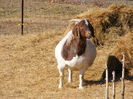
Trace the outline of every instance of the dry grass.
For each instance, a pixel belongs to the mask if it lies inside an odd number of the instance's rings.
[[[71,4],[67,4],[49,3],[41,1],[27,0],[29,1],[25,1],[25,5],[24,12],[25,10],[24,17],[24,34],[35,33],[51,32],[56,31],[64,30],[64,26],[65,28],[67,24],[69,19],[70,19],[76,15],[88,9],[88,6],[86,5],[82,6],[82,5]],[[3,0],[1,1],[0,2],[0,29],[0,34],[9,35],[16,34],[20,34],[20,25],[19,25],[21,22],[21,9],[20,2],[17,0],[10,2],[10,0],[5,1]]]
[[[89,99],[87,98],[95,99],[100,98],[98,99],[103,99],[104,97],[105,84],[100,84],[99,81],[105,67],[104,66],[105,61],[108,54],[108,49],[112,48],[107,46],[99,50],[98,49],[98,54],[96,60],[93,65],[93,66],[89,68],[85,75],[85,79],[89,81],[88,82],[87,86],[85,86],[84,90],[79,90],[78,87],[78,72],[75,72],[73,76],[74,77],[74,81],[72,84],[68,84],[66,80],[68,79],[65,76],[65,84],[63,89],[61,90],[58,89],[58,72],[56,66],[56,62],[54,56],[54,48],[58,41],[62,38],[63,34],[61,33],[56,34],[58,35],[53,35],[50,33],[46,33],[48,34],[31,34],[23,36],[1,36],[0,39],[1,44],[0,47],[0,54],[1,52],[0,61],[0,83],[1,81],[0,89],[1,87],[0,94],[1,92],[0,97],[3,99],[25,99],[29,98],[34,99],[39,99],[43,98],[50,99],[56,98],[57,99],[66,99],[66,97],[72,99],[83,99],[81,98]],[[127,99],[132,99],[132,81],[126,81],[126,92],[125,96],[129,98],[125,98]],[[117,99],[121,98],[120,97],[120,88],[121,90],[120,82],[117,82],[116,88],[117,90]],[[66,73],[65,71],[65,75],[67,75]],[[111,89],[111,84],[110,87]]]
[[[56,45],[61,39],[65,34],[62,32],[65,30],[65,26],[62,27],[62,29],[56,29],[58,27],[54,26],[55,28],[50,29],[52,28],[47,29],[47,31],[38,32],[38,30],[33,32],[35,34],[28,34],[23,36],[12,34],[14,35],[1,35],[0,38],[0,93],[0,98],[3,99],[104,99],[105,88],[105,84],[100,84],[100,79],[105,67],[104,65],[106,61],[109,54],[110,53],[114,50],[112,44],[102,46],[97,48],[97,57],[93,65],[88,70],[85,75],[85,79],[87,80],[87,84],[83,90],[79,90],[78,87],[78,72],[74,72],[73,77],[74,82],[71,83],[73,84],[68,84],[67,81],[67,72],[65,72],[65,75],[64,88],[60,90],[56,87],[58,87],[58,75],[59,77],[58,71],[56,66],[57,64],[54,55],[54,49]],[[126,84],[125,99],[132,99],[133,95],[133,83],[130,79],[125,81]],[[72,17],[71,15],[66,17],[66,16],[60,16],[63,14],[58,15],[53,13],[47,20],[50,18],[55,19],[57,21],[55,23],[59,20],[60,24],[67,24],[66,20]],[[121,83],[122,82],[116,82],[116,99],[120,99]],[[37,18],[35,18],[31,17],[31,19],[33,18],[35,22],[42,21]],[[29,21],[30,17],[31,16],[28,16],[27,21]],[[129,39],[128,38],[127,35],[125,41]],[[75,8],[75,5],[68,5],[70,6],[74,6]],[[111,82],[110,84],[110,91],[111,89]],[[56,15],[59,16],[61,17],[55,17]],[[62,21],[63,18],[65,18],[63,22]],[[54,15],[54,17],[55,18],[51,17]],[[82,11],[86,9],[82,9]],[[3,17],[2,21],[4,21]],[[55,4],[57,7],[58,5]],[[47,13],[46,16],[48,15]],[[45,22],[48,23],[50,22]],[[110,95],[111,97],[111,92]]]

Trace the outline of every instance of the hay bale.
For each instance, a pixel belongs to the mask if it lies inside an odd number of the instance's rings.
[[[90,20],[90,22],[93,26],[95,30],[95,33],[98,39],[98,41],[102,43],[102,44],[106,42],[111,40],[112,42],[112,38],[116,38],[123,35],[127,33],[127,31],[132,31],[133,29],[133,8],[127,5],[112,5],[106,8],[97,8],[89,10],[88,11],[81,14],[76,17],[76,18],[83,19],[85,18]]]
[[[125,55],[125,63],[127,68],[132,68],[133,66],[133,32],[129,33],[128,33],[124,36],[119,39],[116,44],[112,53],[111,54],[115,56],[121,61],[122,59],[122,53],[126,54]]]
[[[109,55],[107,60],[108,74],[110,82],[112,79],[112,72],[115,71],[116,77],[115,75],[117,81],[118,80],[121,78],[122,74],[122,61],[123,57],[122,53],[126,54],[125,55],[125,78],[128,79],[130,78],[130,74],[129,74],[131,69],[133,69],[133,33],[127,33],[127,34],[119,39],[115,45],[114,49],[110,55]],[[105,78],[105,70],[102,75],[102,78],[100,79],[104,80]]]

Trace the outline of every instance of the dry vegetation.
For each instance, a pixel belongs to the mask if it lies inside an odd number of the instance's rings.
[[[120,59],[118,60],[122,60],[122,53],[124,53],[126,57],[126,63],[125,61],[127,68],[133,68],[133,43],[132,45],[133,41],[133,33],[131,32],[132,33],[127,33],[125,36],[120,38],[117,42],[114,48],[114,49],[111,54],[116,56],[116,57]]]
[[[132,47],[133,39],[132,30],[133,22],[132,24],[133,19],[128,18],[133,14],[131,7],[125,6],[112,6],[107,8],[103,8],[95,7],[91,8],[87,5],[62,4],[54,3],[53,4],[44,2],[36,3],[28,3],[28,0],[26,6],[25,23],[25,35],[23,36],[19,35],[19,25],[16,30],[15,26],[19,23],[19,10],[15,8],[18,7],[17,2],[15,7],[11,9],[15,12],[9,12],[10,7],[1,6],[0,11],[1,13],[7,12],[0,16],[0,22],[3,22],[0,25],[0,34],[2,34],[0,37],[0,98],[3,99],[104,99],[105,88],[105,84],[101,83],[100,79],[102,75],[105,68],[104,64],[106,63],[108,55],[116,55],[121,61],[121,57],[120,55],[123,49],[125,52],[127,57],[128,63],[132,67],[133,53],[133,45]],[[99,41],[104,43],[104,45],[97,47],[97,57],[92,67],[89,68],[85,75],[86,83],[85,87],[82,91],[78,89],[78,71],[73,74],[74,81],[71,85],[67,83],[67,79],[65,76],[64,88],[60,90],[58,88],[58,72],[56,66],[56,61],[54,55],[54,49],[56,45],[61,39],[65,34],[64,32],[68,24],[68,20],[76,16],[80,17],[93,18],[92,23],[94,25],[96,33],[98,38],[100,38]],[[130,79],[125,81],[126,85],[125,92],[125,99],[133,99],[133,71],[130,67]],[[119,17],[118,19],[120,26],[123,25],[123,28],[117,27],[118,23],[117,22],[115,27],[112,26],[108,27],[108,30],[102,31],[102,25],[98,22],[107,22],[109,26],[111,24],[108,16],[113,15],[117,12]],[[121,82],[117,81],[116,84],[116,99],[120,99]],[[130,20],[129,25],[125,25],[126,19]],[[124,34],[122,36],[118,35],[120,31],[124,31]],[[87,13],[79,14],[87,10]],[[101,37],[97,34],[102,35],[107,34]],[[96,29],[100,30],[101,34]],[[107,40],[110,36],[110,41]],[[109,88],[111,89],[111,82]],[[124,20],[122,19],[125,14]],[[2,35],[6,33],[8,35]],[[113,32],[115,34],[112,36]],[[67,75],[67,72],[64,74]],[[112,95],[110,92],[110,96]],[[102,38],[105,37],[105,39]]]

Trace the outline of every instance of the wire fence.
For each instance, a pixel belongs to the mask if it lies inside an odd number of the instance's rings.
[[[133,0],[48,0],[51,2],[59,2],[72,3],[86,4],[89,3],[87,4],[91,3],[96,4],[94,3],[98,4],[102,4],[103,6],[107,6],[113,4],[125,4],[132,5],[133,4]]]
[[[56,5],[59,7],[54,9],[54,3],[49,3],[48,5],[46,4],[48,0],[24,0],[24,24],[21,23],[22,19],[21,13],[22,9],[21,0],[0,0],[0,35],[20,34],[21,34],[21,26],[24,25],[24,29],[23,30],[24,34],[33,33],[37,33],[50,31],[54,29],[58,29],[58,30],[63,27],[66,26],[66,22],[65,21],[70,18],[67,14],[71,15],[72,16],[76,15],[78,11],[79,14],[80,13],[82,12],[86,9],[85,6],[83,10],[79,8],[83,8],[84,5],[78,8],[74,8],[77,10],[77,12],[70,12],[71,10],[71,6],[67,6],[63,7],[62,8],[60,4]],[[132,5],[133,3],[133,1],[117,1],[93,0],[72,0],[71,3],[80,2],[81,6],[83,4],[87,5],[91,3],[102,6],[104,3],[104,5],[117,4],[128,4]],[[67,13],[66,12],[64,11],[67,11]],[[69,1],[71,0],[67,0]],[[64,14],[66,13],[66,15]],[[51,11],[53,12],[50,12]],[[60,14],[61,13],[63,14]]]
[[[18,25],[20,23],[21,9],[20,11],[21,7],[18,5],[20,5],[20,1],[6,0],[0,0],[0,34],[7,34],[13,32],[17,32],[15,33],[20,32],[20,29]]]
[[[43,14],[46,14],[42,12],[42,9],[44,9],[43,5],[47,5],[43,3],[45,3],[45,2],[34,0],[23,0],[25,1],[24,4],[24,14],[23,12],[24,16],[24,24],[20,23],[22,22],[22,7],[21,9],[22,5],[22,2],[19,0],[0,0],[0,35],[4,35],[17,34],[21,34],[21,26],[24,26],[24,30],[23,31],[25,34],[30,33],[43,32],[44,30],[46,31],[49,26],[48,26],[49,24],[46,25],[47,22],[48,24],[48,20],[46,19],[46,15]]]

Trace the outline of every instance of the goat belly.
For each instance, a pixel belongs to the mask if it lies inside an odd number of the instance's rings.
[[[65,61],[65,64],[69,66],[70,68],[74,70],[78,70],[84,66],[84,60],[85,60],[83,56],[80,56],[76,55],[76,56],[72,58],[73,59],[69,61]]]

